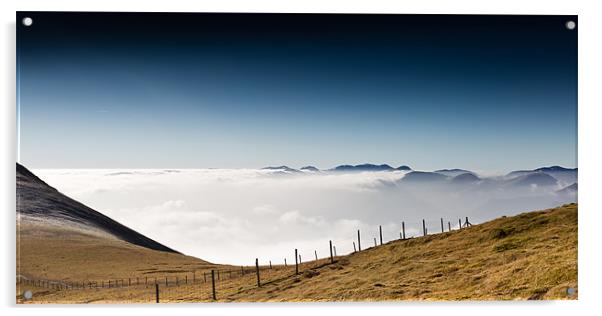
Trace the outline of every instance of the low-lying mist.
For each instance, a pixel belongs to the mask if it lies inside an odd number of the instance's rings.
[[[520,212],[551,207],[576,201],[576,193],[558,192],[570,182],[544,186],[532,185],[516,185],[508,179],[490,178],[464,182],[440,181],[402,181],[407,171],[341,173],[333,172],[314,172],[287,174],[273,170],[235,169],[133,170],[46,170],[33,171],[50,185],[69,196],[161,243],[184,253],[217,263],[252,265],[256,257],[263,263],[281,264],[286,256],[288,263],[294,262],[294,249],[298,248],[304,262],[314,258],[314,249],[320,258],[328,255],[328,240],[332,239],[338,254],[345,254],[352,251],[357,229],[362,231],[362,248],[374,245],[374,238],[378,236],[378,226],[382,225],[384,242],[399,238],[401,222],[405,221],[406,237],[421,235],[422,218],[426,220],[429,233],[441,232],[440,218],[444,219],[445,231],[450,221],[453,230],[458,228],[458,219],[468,216],[471,223],[479,223],[504,215],[513,215]]]

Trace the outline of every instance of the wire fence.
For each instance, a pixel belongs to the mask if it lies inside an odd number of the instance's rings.
[[[303,261],[298,249],[294,249],[294,261],[289,263],[284,259],[284,265],[272,265],[271,261],[260,265],[258,257],[255,261],[255,266],[245,266],[198,270],[160,277],[156,276],[140,276],[99,280],[88,280],[74,281],[41,279],[17,275],[17,302],[22,303],[90,303],[98,302],[111,303],[153,303],[230,301],[232,295],[243,293],[265,285],[298,275],[335,263],[338,259],[336,246],[329,240],[329,255],[320,259],[315,249],[313,258]],[[472,226],[467,217],[463,220],[459,219],[457,226],[453,227],[451,221],[444,221],[442,217],[438,224],[441,233],[452,231],[454,228],[461,229]],[[363,247],[361,230],[357,230],[357,238],[353,243],[353,253],[372,248],[371,242]],[[379,226],[377,236],[372,238],[374,248],[384,244],[382,226]],[[406,234],[405,222],[402,222],[399,240],[413,239]],[[422,220],[422,236],[429,234],[425,220]],[[434,222],[429,222],[431,227]]]

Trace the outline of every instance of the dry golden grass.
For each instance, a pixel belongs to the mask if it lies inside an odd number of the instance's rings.
[[[328,264],[328,260],[303,263],[300,275],[294,275],[294,267],[275,266],[272,270],[261,270],[262,286],[257,288],[255,273],[230,279],[223,277],[217,284],[217,299],[222,302],[243,301],[372,301],[395,300],[489,300],[528,299],[577,299],[577,293],[567,296],[566,289],[571,287],[577,290],[577,204],[571,204],[549,210],[525,213],[512,217],[505,217],[465,229],[401,241],[395,241],[357,253],[336,258],[335,264]],[[91,240],[73,244],[73,236],[60,236],[67,242],[45,250],[56,239],[48,237],[40,244],[27,238],[21,238],[22,252],[20,266],[23,271],[39,271],[40,275],[72,280],[80,280],[94,276],[106,279],[110,276],[121,277],[128,273],[140,273],[152,268],[155,275],[194,268],[210,269],[209,264],[194,258],[152,251],[129,245],[112,246],[107,244],[97,245]],[[68,303],[107,302],[119,303],[130,302],[155,302],[154,286],[144,286],[104,289],[68,290],[51,290],[22,284],[17,286],[20,294],[25,288],[34,290],[34,299],[29,302]],[[189,302],[212,301],[210,282],[160,288],[161,302]],[[60,261],[55,263],[45,262],[57,252],[65,253]]]

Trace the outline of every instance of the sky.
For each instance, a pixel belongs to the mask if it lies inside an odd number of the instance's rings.
[[[577,21],[577,16],[346,15],[272,14],[51,13],[19,12],[17,22],[26,16],[33,18],[32,26],[17,25],[17,56],[19,161],[29,168],[258,168],[270,165],[333,167],[340,164],[387,163],[394,166],[408,165],[417,170],[463,168],[472,170],[507,171],[553,165],[576,168],[577,128],[577,30],[566,29],[566,21]]]

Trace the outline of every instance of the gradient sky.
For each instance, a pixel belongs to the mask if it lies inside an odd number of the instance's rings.
[[[331,167],[346,163],[388,163],[394,166],[406,164],[416,169],[460,168],[505,171],[552,165],[576,167],[577,129],[577,31],[565,28],[567,20],[577,21],[577,16],[530,16],[218,14],[59,13],[19,12],[16,21],[32,16],[34,23],[29,28],[17,23],[18,93],[20,128],[20,162],[31,168],[236,168],[275,165]]]

